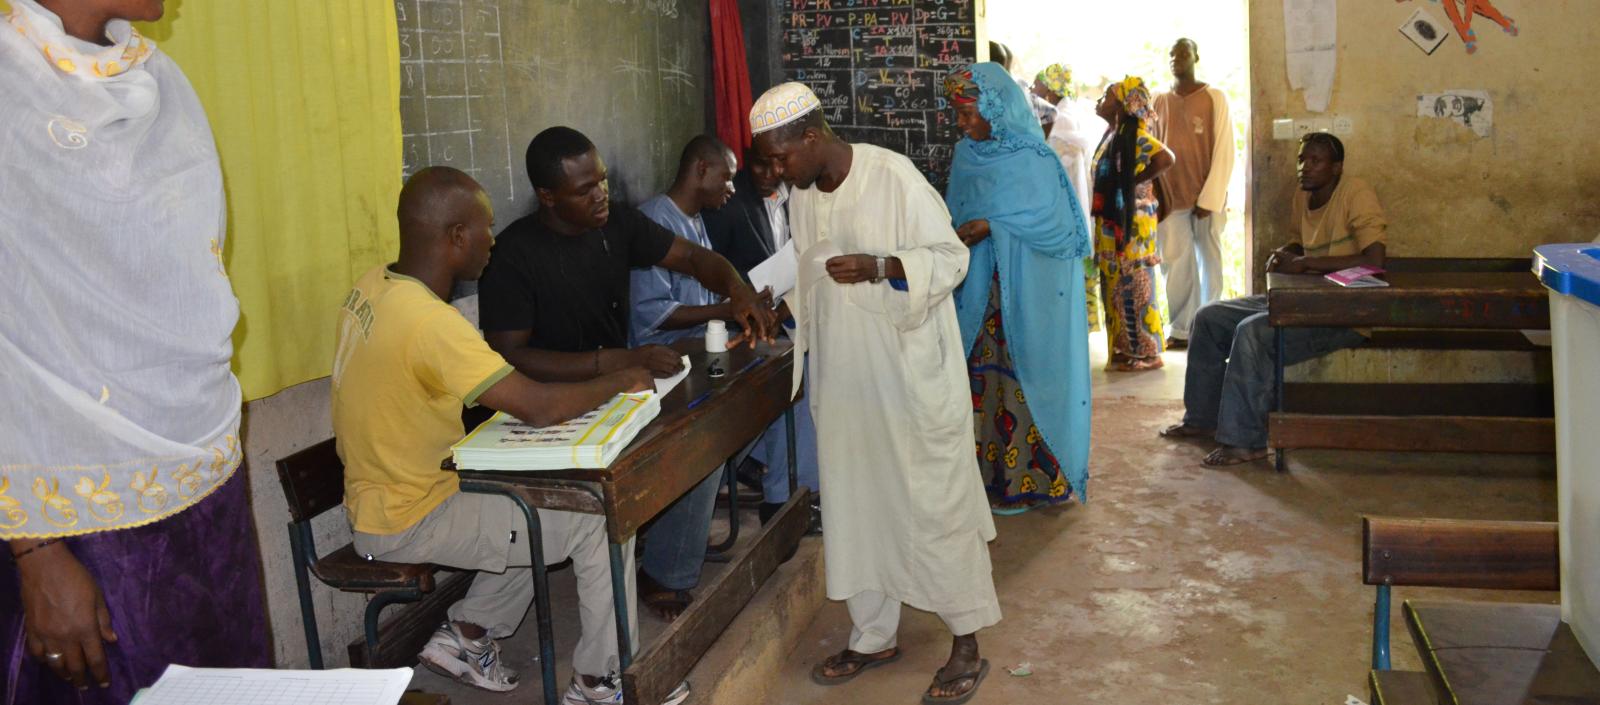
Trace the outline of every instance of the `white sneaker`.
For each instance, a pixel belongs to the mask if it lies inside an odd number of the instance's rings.
[[[418,656],[419,661],[432,671],[470,686],[496,692],[510,691],[518,685],[518,674],[501,663],[499,644],[486,635],[481,640],[466,639],[454,624],[446,621],[434,633]]]
[[[615,674],[608,674],[593,688],[584,685],[581,677],[574,675],[570,686],[564,697],[564,702],[568,705],[602,705],[619,704],[623,702],[620,680]],[[667,695],[661,705],[681,705],[689,696],[691,691],[688,681],[683,681]]]

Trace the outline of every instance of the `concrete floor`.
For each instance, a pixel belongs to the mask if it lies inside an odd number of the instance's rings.
[[[996,519],[999,536],[990,549],[1005,620],[979,636],[992,670],[973,703],[1102,703],[1114,705],[1184,705],[1208,703],[1278,703],[1344,705],[1347,694],[1366,699],[1365,677],[1370,651],[1372,589],[1361,584],[1359,522],[1361,514],[1551,520],[1556,516],[1553,458],[1311,452],[1294,453],[1287,474],[1276,474],[1267,462],[1215,470],[1199,464],[1205,445],[1164,441],[1155,432],[1180,418],[1184,353],[1169,353],[1165,370],[1143,373],[1103,373],[1104,338],[1096,334],[1091,502]],[[807,674],[814,663],[844,646],[850,624],[842,603],[827,602],[782,661],[704,661],[693,677],[699,702],[765,702],[783,705],[858,703],[914,703],[948,653],[948,634],[935,616],[907,609],[901,628],[902,661],[831,689],[812,684]],[[450,694],[457,705],[537,701],[538,680],[530,627],[506,644],[507,663],[525,668],[527,683],[511,697],[471,691],[420,670],[412,686]],[[562,686],[576,626],[571,570],[552,575]],[[1396,589],[1396,596],[1554,601],[1554,594]],[[1416,669],[1419,664],[1397,610],[1393,629],[1395,668]],[[767,682],[761,698],[727,698],[723,680],[754,678]],[[771,582],[745,611],[767,610],[783,589]],[[1030,662],[1033,675],[1013,678],[1004,668]],[[806,549],[785,570],[806,572],[794,566],[816,552]],[[745,638],[738,623],[724,639]],[[647,640],[661,627],[646,619]]]
[[[1552,458],[1313,452],[1292,453],[1289,473],[1277,474],[1266,462],[1214,470],[1198,463],[1208,446],[1160,440],[1156,431],[1180,419],[1184,356],[1169,352],[1165,370],[1143,373],[1097,373],[1089,502],[996,519],[999,536],[990,549],[1005,620],[979,635],[992,671],[972,703],[1102,703],[1118,705],[1273,703],[1344,705],[1348,694],[1365,700],[1373,590],[1361,584],[1359,520],[1362,514],[1544,520],[1555,518],[1554,462]],[[936,616],[907,609],[901,627],[902,660],[831,689],[813,685],[807,675],[814,663],[845,646],[850,623],[842,603],[828,603],[777,677],[788,689],[770,703],[914,703],[948,654],[948,633]],[[1396,600],[1421,596],[1554,602],[1554,594],[1396,589]],[[1396,669],[1416,669],[1420,665],[1396,608],[1393,633]],[[1029,662],[1033,675],[1014,678],[1004,669]],[[1098,368],[1104,358],[1102,336],[1094,337]]]

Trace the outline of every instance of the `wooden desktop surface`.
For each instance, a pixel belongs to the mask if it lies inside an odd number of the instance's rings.
[[[1549,329],[1549,305],[1546,291],[1532,272],[1453,272],[1390,272],[1384,275],[1389,287],[1353,288],[1342,287],[1317,274],[1267,274],[1269,322],[1276,326],[1515,329]]]

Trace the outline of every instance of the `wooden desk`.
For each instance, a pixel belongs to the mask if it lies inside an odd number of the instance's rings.
[[[1529,269],[1521,272],[1392,272],[1385,275],[1389,287],[1344,288],[1317,274],[1268,274],[1269,321],[1275,326],[1485,329],[1547,329],[1549,325],[1548,293]]]
[[[1456,602],[1407,601],[1404,607],[1406,622],[1420,653],[1436,702],[1463,705],[1600,705],[1600,673],[1585,654],[1568,625],[1561,622],[1558,605]]]
[[[1283,340],[1278,334],[1275,367],[1275,395],[1278,410],[1269,417],[1269,439],[1277,454],[1277,469],[1283,470],[1287,448],[1524,453],[1550,453],[1554,447],[1553,398],[1548,384],[1335,385],[1331,384],[1285,385]],[[1268,322],[1275,327],[1319,327],[1429,329],[1458,349],[1514,349],[1498,331],[1549,328],[1548,294],[1531,271],[1531,261],[1518,259],[1460,260],[1392,259],[1388,287],[1344,288],[1316,274],[1267,274]],[[1491,331],[1486,337],[1463,331]]]
[[[531,472],[501,472],[460,469],[463,490],[507,495],[524,508],[532,533],[538,530],[534,507],[605,515],[607,523],[625,699],[630,703],[657,703],[676,686],[781,562],[796,548],[809,523],[809,492],[796,488],[791,388],[794,359],[788,342],[760,346],[754,351],[742,346],[726,353],[726,376],[715,380],[707,375],[708,357],[700,340],[687,340],[673,346],[691,357],[692,373],[661,401],[661,412],[608,468]],[[729,566],[719,579],[700,587],[698,599],[653,644],[643,645],[637,658],[630,657],[628,628],[621,547],[640,527],[721,467],[725,461],[762,434],[780,415],[788,418],[791,499],[756,537],[751,548]],[[547,704],[554,705],[553,645],[548,638],[548,608],[542,563],[536,555],[535,572],[546,683]],[[691,410],[688,403],[706,397]],[[759,356],[764,360],[746,369]]]

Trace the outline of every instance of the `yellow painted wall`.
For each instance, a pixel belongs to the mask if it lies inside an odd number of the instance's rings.
[[[1589,241],[1600,233],[1600,201],[1591,196],[1600,181],[1600,160],[1590,158],[1581,147],[1589,117],[1600,113],[1600,92],[1582,89],[1582,74],[1600,58],[1600,45],[1592,41],[1590,29],[1600,25],[1600,3],[1593,0],[1494,0],[1501,11],[1516,20],[1521,36],[1510,37],[1484,17],[1474,20],[1479,50],[1470,56],[1454,33],[1429,57],[1397,31],[1417,7],[1423,7],[1448,26],[1441,4],[1419,0],[1339,0],[1337,77],[1328,114],[1352,117],[1356,132],[1346,138],[1346,171],[1372,182],[1391,221],[1389,253],[1401,256],[1529,256],[1532,246],[1550,242]],[[1288,239],[1289,200],[1294,188],[1295,142],[1271,140],[1273,118],[1311,116],[1300,93],[1289,89],[1285,65],[1283,0],[1251,0],[1253,222],[1256,276],[1266,253]],[[1489,91],[1494,107],[1494,132],[1484,140],[1450,120],[1416,117],[1416,94],[1480,88]]]

